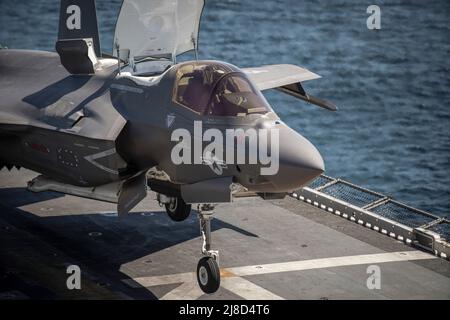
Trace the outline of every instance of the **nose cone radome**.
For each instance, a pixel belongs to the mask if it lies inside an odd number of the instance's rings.
[[[287,126],[284,126],[279,132],[279,169],[278,173],[269,178],[277,192],[288,192],[299,188],[311,181],[324,172],[324,162],[320,154],[313,144],[305,138]]]

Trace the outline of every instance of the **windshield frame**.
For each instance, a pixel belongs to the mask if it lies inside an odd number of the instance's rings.
[[[240,71],[233,71],[225,74],[218,78],[214,84],[211,90],[210,96],[207,104],[207,108],[205,110],[204,115],[208,116],[227,117],[243,117],[238,115],[228,115],[222,116],[211,114],[209,113],[213,107],[213,103],[212,101],[220,85],[229,78],[234,77],[238,77],[244,80],[249,85],[252,90],[252,93],[258,96],[263,102],[266,109],[264,113],[257,112],[251,113],[246,112],[245,115],[246,116],[253,114],[259,114],[263,115],[273,111],[270,105],[260,90],[254,85],[250,79],[244,72]]]
[[[188,65],[195,66],[198,62],[189,63],[189,62],[180,66],[175,73],[174,85],[172,91],[172,101],[191,112],[200,116],[215,117],[242,117],[252,115],[264,115],[274,111],[262,93],[246,74],[241,70],[236,67],[231,68],[226,65],[222,66],[223,65],[217,62],[218,69],[225,73],[220,75],[211,83],[204,109],[200,112],[196,110],[193,106],[184,103],[179,99],[178,95],[180,87],[180,81],[185,74],[184,73],[178,74],[180,69]],[[258,97],[261,101],[265,110],[258,112],[250,112],[244,111],[242,115],[238,113],[233,115],[216,115],[211,113],[213,106],[213,99],[216,95],[218,89],[227,79],[233,77],[238,77],[242,80],[245,81],[251,90],[250,92]],[[216,63],[205,63],[205,65],[213,65]]]
[[[176,69],[174,77],[174,81],[172,91],[172,101],[178,105],[190,111],[191,112],[201,116],[207,115],[208,105],[212,95],[212,93],[216,85],[223,77],[227,75],[227,74],[231,72],[227,70],[227,66],[219,63],[199,63],[199,61],[194,61],[188,62],[182,64]],[[179,100],[180,81],[187,73],[181,73],[181,75],[178,74],[181,69],[188,66],[192,66],[194,69],[199,66],[204,67],[215,65],[223,72],[215,81],[210,84],[211,87],[208,93],[208,99],[202,112],[197,111],[190,105],[186,104]]]

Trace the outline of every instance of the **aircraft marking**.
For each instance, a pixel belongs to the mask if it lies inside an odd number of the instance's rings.
[[[116,153],[116,150],[117,149],[113,148],[111,149],[94,154],[87,156],[83,157],[85,159],[95,166],[109,173],[116,175],[118,175],[118,171],[104,166],[94,160],[112,155]]]
[[[172,125],[176,117],[177,116],[173,113],[169,113],[171,114],[168,114],[166,120],[167,128],[170,128]]]
[[[425,252],[415,250],[410,251],[382,253],[348,256],[314,259],[268,264],[227,268],[221,269],[221,286],[233,293],[245,299],[252,300],[258,300],[269,299],[278,300],[283,298],[241,277],[246,276],[308,270],[337,267],[372,264],[432,259],[438,258]],[[195,272],[184,273],[158,276],[140,277],[129,279],[124,279],[121,281],[134,288],[173,284],[179,283],[180,285],[166,294],[161,299],[167,300],[172,299],[196,299],[200,297],[204,294],[199,288],[197,282]]]
[[[205,151],[204,156],[202,158],[202,163],[208,165],[211,170],[218,175],[222,175],[223,173],[223,169],[227,169],[228,167],[226,163],[222,160],[215,156],[216,155],[209,151]]]

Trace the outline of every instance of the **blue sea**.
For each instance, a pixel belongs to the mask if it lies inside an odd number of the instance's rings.
[[[333,101],[340,109],[335,113],[312,106],[278,92],[267,92],[267,98],[282,119],[317,146],[325,160],[326,173],[386,194],[406,203],[445,217],[450,210],[450,0],[378,1],[345,0],[296,1],[292,0],[266,1],[207,0],[201,23],[199,58],[223,60],[241,67],[256,66],[266,64],[289,63],[300,65],[317,73],[324,78],[304,84],[310,94]],[[57,36],[59,0],[13,1],[0,0],[0,44],[12,48],[52,50]],[[111,53],[113,33],[121,0],[96,0],[103,51]],[[369,30],[366,25],[367,16],[366,9],[371,3],[381,7],[381,30]]]

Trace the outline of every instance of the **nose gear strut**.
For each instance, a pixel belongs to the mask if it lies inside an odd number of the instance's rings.
[[[198,214],[202,239],[202,252],[203,256],[198,263],[197,268],[197,278],[200,288],[206,293],[212,293],[217,291],[220,286],[219,252],[216,250],[211,250],[211,222],[214,209],[214,205],[210,204],[200,204],[198,207]]]

